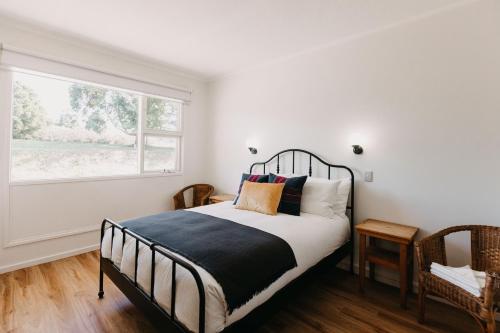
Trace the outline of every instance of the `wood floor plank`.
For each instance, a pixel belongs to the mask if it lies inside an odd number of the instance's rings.
[[[49,333],[66,332],[141,332],[150,333],[157,332],[139,310],[106,278],[105,283],[105,297],[101,300],[97,299],[99,254],[95,251],[77,256],[0,275],[0,332],[17,333],[45,332]],[[399,307],[399,289],[386,286],[376,282],[367,281],[365,295],[357,293],[357,282],[356,277],[336,268],[314,277],[313,282],[306,284],[290,296],[290,301],[277,313],[268,320],[258,329],[257,333],[285,332],[290,333],[328,332],[345,333],[391,333],[396,332],[421,333],[442,333],[446,332],[463,333],[479,332],[479,328],[468,315],[450,306],[438,302],[430,301],[428,305],[428,320],[426,325],[420,325],[416,320],[416,301],[414,296],[409,297],[409,310],[404,310]]]

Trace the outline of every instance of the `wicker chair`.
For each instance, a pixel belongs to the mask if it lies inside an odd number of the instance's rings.
[[[425,318],[425,297],[430,294],[443,298],[469,313],[478,323],[484,332],[495,333],[495,313],[498,307],[498,301],[500,257],[500,227],[476,225],[467,225],[448,228],[415,243],[419,273],[419,322],[423,323]],[[486,271],[486,284],[481,296],[477,297],[462,289],[430,273],[430,266],[432,262],[447,265],[444,237],[449,234],[468,230],[471,234],[471,243],[472,269],[480,271]]]
[[[174,195],[174,206],[175,210],[183,209],[205,205],[209,203],[209,197],[213,194],[214,190],[214,186],[207,184],[194,184],[188,186],[184,188]],[[192,205],[188,207],[185,201],[184,192],[193,188]]]

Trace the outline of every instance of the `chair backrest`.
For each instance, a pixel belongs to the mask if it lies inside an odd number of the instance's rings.
[[[478,225],[476,226],[471,226],[471,245],[472,269],[480,271],[485,271],[489,269],[500,268],[500,227]]]
[[[191,189],[193,190],[192,203],[191,207],[195,207],[204,205],[208,204],[209,197],[211,196],[214,191],[214,187],[209,184],[195,184],[187,186],[174,195],[174,207],[177,211],[177,209],[184,209],[188,208],[185,201],[184,192],[185,192]]]
[[[431,263],[435,262],[443,265],[447,265],[446,249],[445,242],[445,237],[456,232],[470,232],[471,246],[471,268],[475,270],[482,271],[489,269],[496,269],[500,268],[500,227],[481,225],[461,225],[446,228],[421,240],[416,242],[417,254],[417,259],[420,270],[429,271]]]
[[[195,207],[207,204],[208,202],[209,196],[214,192],[214,188],[212,185],[206,184],[196,184],[193,189],[193,206]]]
[[[423,255],[421,258],[417,257],[419,265],[420,265],[419,269],[429,271],[432,261],[447,266],[447,259],[445,247],[445,242],[444,235],[437,235],[434,237],[429,237],[423,242],[418,242],[415,244],[420,244],[419,246],[421,250]]]

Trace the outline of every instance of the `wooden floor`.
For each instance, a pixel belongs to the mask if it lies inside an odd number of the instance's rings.
[[[98,252],[93,252],[1,275],[0,276],[0,332],[157,332],[148,321],[109,280],[105,280],[105,298],[99,301],[97,297],[98,283]],[[403,310],[399,308],[398,290],[375,282],[367,282],[365,297],[358,294],[355,277],[343,271],[335,269],[314,277],[314,283],[309,283],[292,294],[288,304],[278,313],[265,322],[258,332],[360,332],[441,332],[468,333],[480,331],[473,320],[463,313],[449,306],[431,301],[428,306],[428,321],[425,326],[417,324],[415,297],[409,299],[409,310]]]

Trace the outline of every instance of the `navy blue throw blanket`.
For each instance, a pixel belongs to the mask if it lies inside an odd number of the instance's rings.
[[[223,289],[229,313],[248,302],[252,297],[266,288],[289,270],[297,266],[296,260],[292,249],[286,241],[272,234],[228,220],[190,211],[179,210],[130,220],[120,224],[141,236],[187,258],[211,274]]]

